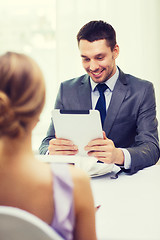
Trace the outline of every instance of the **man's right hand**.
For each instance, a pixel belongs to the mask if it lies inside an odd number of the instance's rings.
[[[54,138],[49,141],[49,145],[48,149],[49,151],[49,155],[74,155],[78,153],[78,148],[77,146],[73,144],[73,142],[67,139],[58,138]]]

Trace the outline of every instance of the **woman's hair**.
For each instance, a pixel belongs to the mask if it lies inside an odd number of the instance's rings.
[[[91,21],[83,26],[80,30],[77,35],[77,40],[79,45],[80,40],[86,40],[90,42],[92,42],[98,40],[105,39],[107,43],[108,46],[113,50],[116,44],[116,33],[113,27],[109,24],[101,20],[97,21]]]
[[[26,131],[28,126],[32,122],[33,118],[39,115],[44,105],[45,99],[45,87],[43,75],[39,67],[35,61],[29,57],[25,55],[12,52],[8,52],[0,57],[0,137],[5,136],[12,138],[13,137],[18,137]]]

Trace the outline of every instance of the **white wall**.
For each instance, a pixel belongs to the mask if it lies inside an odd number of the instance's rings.
[[[57,81],[56,90],[57,91],[60,82],[77,76],[85,73],[82,67],[76,40],[76,36],[80,28],[86,23],[92,20],[103,20],[108,22],[115,28],[117,35],[117,42],[120,47],[120,54],[117,60],[118,66],[125,72],[150,81],[154,84],[156,93],[157,109],[157,116],[160,123],[160,89],[159,85],[160,75],[160,65],[158,60],[160,53],[160,0],[82,0],[57,0],[56,7],[56,77]],[[42,123],[46,127],[44,119],[39,125],[39,130]],[[40,143],[40,136],[38,140]]]
[[[117,60],[117,63],[121,69],[125,72],[150,81],[154,84],[156,92],[158,119],[160,119],[160,89],[159,85],[160,79],[160,64],[159,60],[160,52],[160,0],[79,0],[57,0],[57,10],[56,8],[57,18],[57,80],[60,82],[84,73],[84,71],[82,67],[76,40],[76,36],[80,28],[86,23],[92,20],[99,20],[101,19],[110,23],[115,28],[117,35],[117,41],[120,47],[120,54]]]

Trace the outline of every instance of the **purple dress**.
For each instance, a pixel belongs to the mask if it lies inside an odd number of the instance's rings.
[[[54,197],[53,195],[54,201],[54,217],[51,226],[54,230],[66,240],[72,240],[73,238],[73,233],[75,221],[74,207],[73,194],[73,184],[71,176],[69,169],[69,167],[67,164],[63,164],[59,163],[61,164],[51,164],[52,171],[53,175],[53,189]]]

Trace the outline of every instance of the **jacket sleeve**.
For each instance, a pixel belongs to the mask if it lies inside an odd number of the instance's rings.
[[[125,171],[131,174],[132,174],[146,167],[156,164],[160,156],[159,141],[158,136],[158,132],[157,128],[158,124],[156,117],[156,110],[155,95],[153,85],[152,83],[147,86],[147,87],[142,98],[142,99],[137,120],[137,134],[135,138],[135,145],[131,147],[127,148],[131,156],[131,169]]]

